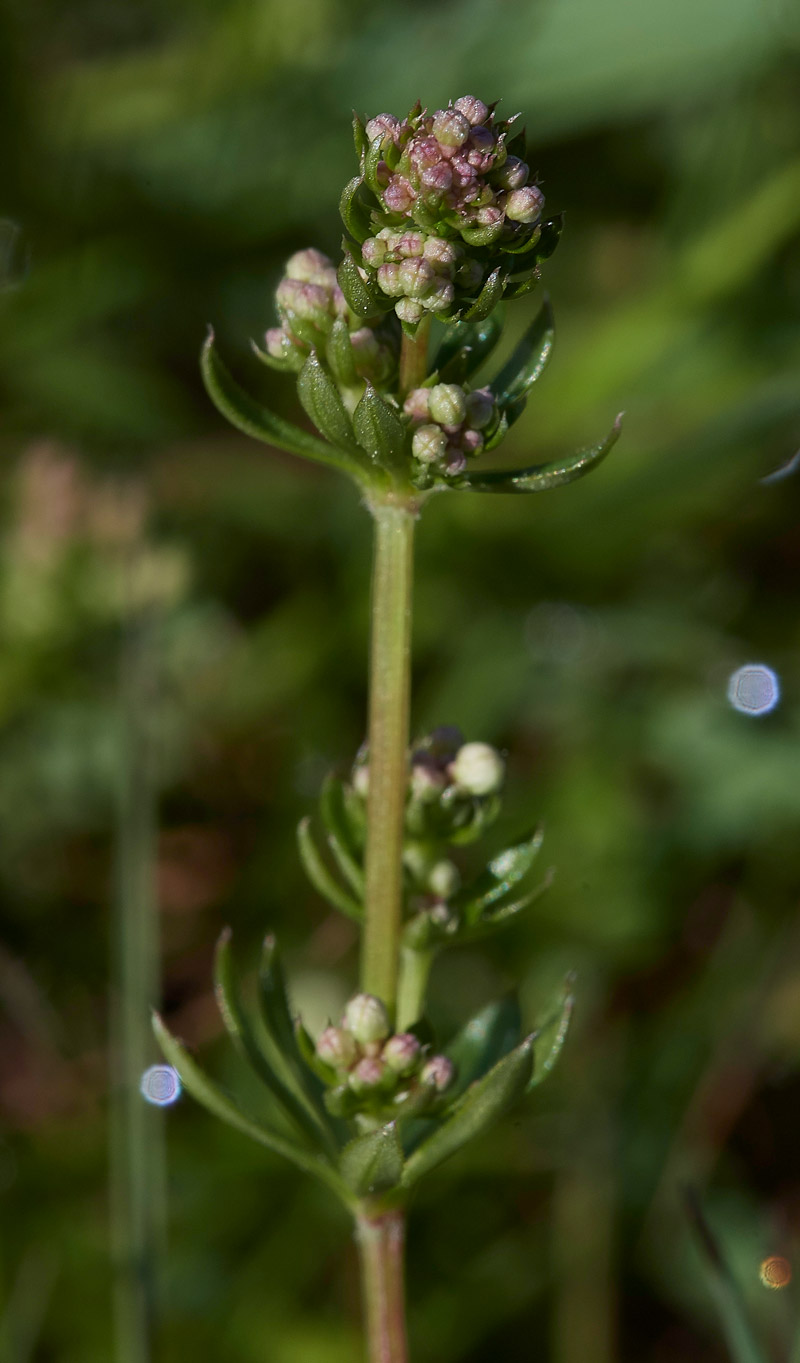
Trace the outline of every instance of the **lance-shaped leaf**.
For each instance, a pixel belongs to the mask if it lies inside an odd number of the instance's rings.
[[[498,266],[487,278],[480,292],[475,301],[463,314],[463,321],[481,321],[491,313],[499,302],[502,296],[505,279],[502,268]]]
[[[453,1062],[456,1068],[456,1079],[451,1091],[454,1097],[462,1093],[519,1043],[521,1030],[521,1017],[518,1001],[513,995],[489,1004],[470,1019],[445,1049],[445,1053]]]
[[[454,911],[461,913],[468,924],[476,922],[490,906],[503,899],[510,891],[529,871],[540,849],[543,838],[543,828],[537,828],[526,838],[506,849],[494,857],[471,885],[460,890],[451,902]]]
[[[501,902],[499,906],[487,911],[474,922],[465,924],[458,930],[458,942],[472,942],[488,935],[506,925],[538,899],[551,886],[554,876],[554,869],[550,868],[544,879],[537,887],[514,900]]]
[[[520,281],[507,284],[504,288],[502,296],[504,300],[514,301],[526,295],[534,290],[538,284],[541,277],[541,272],[537,267]]]
[[[269,933],[263,943],[258,980],[258,997],[262,1016],[267,1033],[301,1099],[316,1119],[320,1117],[324,1126],[328,1125],[322,1085],[316,1075],[311,1073],[304,1063],[297,1041],[294,1019],[291,1012],[284,973],[275,937]]]
[[[328,372],[313,350],[300,373],[297,383],[298,396],[308,416],[326,438],[333,444],[358,458],[359,452],[354,439],[352,424],[343,404],[337,388]]]
[[[303,865],[310,880],[319,893],[341,912],[359,923],[363,917],[363,906],[339,884],[329,870],[318,850],[311,831],[309,818],[305,817],[298,825],[297,834],[299,851]]]
[[[355,387],[359,382],[355,364],[355,358],[348,327],[343,318],[336,318],[326,341],[326,359],[338,383],[344,387]]]
[[[545,297],[541,308],[506,363],[489,386],[497,402],[503,407],[514,399],[524,397],[543,372],[551,356],[554,342],[554,320],[549,298]]]
[[[340,1169],[346,1183],[358,1197],[385,1192],[400,1185],[403,1168],[403,1152],[395,1123],[391,1122],[383,1127],[355,1138],[343,1149],[340,1160]]]
[[[245,392],[232,377],[216,352],[213,331],[209,331],[201,356],[201,371],[208,394],[218,409],[235,427],[254,438],[297,455],[338,469],[347,473],[363,485],[366,480],[364,471],[357,459],[339,449],[335,449],[315,436],[273,414]]]
[[[520,470],[492,471],[463,474],[459,487],[481,492],[500,492],[521,493],[538,492],[574,481],[584,476],[601,463],[616,442],[620,434],[623,413],[620,413],[606,439],[598,445],[591,448],[578,451],[565,458]]]
[[[367,147],[364,157],[364,177],[369,187],[376,195],[380,194],[381,187],[377,175],[378,166],[383,157],[382,152],[383,136],[379,135]]]
[[[515,1104],[525,1092],[531,1077],[533,1062],[532,1040],[528,1037],[523,1043],[503,1058],[485,1075],[471,1086],[461,1098],[452,1112],[432,1134],[415,1150],[406,1163],[403,1180],[404,1185],[410,1187],[424,1174],[447,1158],[467,1142],[481,1134]]]
[[[353,111],[352,127],[354,143],[356,155],[360,160],[365,153],[369,144],[365,128],[364,122],[357,113]]]
[[[342,193],[340,200],[340,213],[344,226],[352,238],[360,245],[370,233],[370,219],[369,210],[360,198],[360,192],[364,182],[363,176],[359,175],[349,181]]]
[[[558,1059],[568,1032],[574,1006],[573,975],[568,975],[561,992],[560,996],[533,1033],[535,1059],[529,1089],[536,1087],[551,1073]]]
[[[395,411],[376,391],[371,385],[367,384],[365,392],[354,411],[353,422],[356,438],[361,446],[377,464],[388,471],[405,472],[408,462],[406,450],[408,436],[407,429]]]
[[[320,802],[320,813],[326,828],[328,843],[340,869],[360,899],[364,896],[364,870],[355,852],[348,822],[342,782],[332,775],[328,775],[323,785]]]
[[[381,293],[369,275],[362,276],[350,251],[345,249],[343,259],[338,268],[337,276],[340,287],[351,310],[359,317],[370,318],[392,306],[392,300]]]
[[[465,227],[461,229],[461,235],[468,245],[479,247],[491,245],[500,237],[504,229],[502,221],[489,226]]]
[[[480,366],[493,350],[502,334],[503,322],[500,311],[496,309],[485,319],[479,322],[458,322],[451,325],[446,332],[437,351],[435,366],[439,372],[437,381],[464,383]]]
[[[277,1074],[259,1045],[241,1003],[237,989],[231,949],[231,929],[225,928],[218,941],[215,956],[215,992],[219,1009],[228,1032],[237,1048],[295,1126],[319,1149],[323,1143],[334,1154],[336,1146],[332,1130],[324,1117],[320,1121],[318,1113],[313,1116]]]
[[[296,1018],[294,1026],[295,1037],[299,1051],[305,1063],[308,1067],[326,1087],[336,1084],[336,1072],[321,1060],[317,1053],[313,1040],[303,1024],[301,1018]]]
[[[237,1103],[203,1072],[182,1044],[169,1031],[158,1014],[154,1014],[153,1025],[155,1034],[165,1058],[176,1070],[186,1091],[211,1113],[237,1130],[326,1183],[349,1206],[352,1202],[352,1195],[345,1182],[323,1157],[309,1153],[251,1118],[241,1110]]]

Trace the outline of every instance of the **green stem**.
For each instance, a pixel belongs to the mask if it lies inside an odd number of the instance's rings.
[[[361,968],[362,989],[381,998],[391,1013],[395,1008],[402,919],[402,865],[404,812],[406,799],[409,732],[410,649],[414,514],[404,506],[381,504],[373,509],[375,533],[372,585],[369,726],[369,782],[365,868],[365,914]]]
[[[404,334],[402,340],[399,370],[399,382],[400,396],[405,397],[411,389],[421,386],[427,376],[428,354],[428,346],[431,321],[431,314],[426,314],[419,323],[416,335],[413,339]]]
[[[397,1007],[396,1029],[400,1032],[405,1031],[421,1018],[424,1012],[424,1006],[428,980],[435,954],[433,950],[428,949],[420,950],[407,947],[402,947],[401,952]]]
[[[355,1220],[362,1274],[363,1293],[366,1312],[369,1363],[409,1363],[405,1324],[404,1246],[405,1234],[405,1216],[402,1210],[396,1209],[373,1216],[361,1212]]]

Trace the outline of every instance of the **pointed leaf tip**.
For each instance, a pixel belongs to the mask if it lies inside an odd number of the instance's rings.
[[[482,492],[495,492],[524,493],[537,492],[572,482],[584,476],[601,463],[619,438],[624,413],[619,413],[607,437],[599,445],[578,451],[561,459],[519,470],[490,471],[463,475],[460,486],[465,489]]]

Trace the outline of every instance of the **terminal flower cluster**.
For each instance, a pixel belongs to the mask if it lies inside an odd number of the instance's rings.
[[[413,1032],[392,1033],[387,1012],[382,1002],[372,995],[360,993],[349,1000],[339,1026],[329,1025],[318,1037],[315,1048],[321,1074],[329,1088],[326,1101],[333,1114],[351,1117],[360,1114],[389,1120],[412,1107],[415,1112],[422,1111],[440,1094],[447,1090],[455,1077],[455,1067],[445,1055],[430,1055]]]

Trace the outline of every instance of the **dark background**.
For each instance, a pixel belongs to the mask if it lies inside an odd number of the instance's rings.
[[[410,1237],[411,1328],[416,1363],[721,1359],[726,1355],[705,1274],[687,1229],[679,1186],[695,1184],[776,1361],[788,1357],[796,1297],[763,1289],[757,1269],[767,1253],[795,1256],[800,1226],[800,841],[798,591],[800,478],[762,483],[800,444],[800,20],[781,0],[475,0],[397,5],[340,0],[6,0],[0,15],[0,258],[0,437],[3,537],[0,553],[0,1216],[0,1305],[11,1363],[104,1363],[113,1356],[108,1181],[108,1022],[114,847],[120,836],[120,696],[133,674],[120,635],[145,620],[132,706],[158,757],[137,798],[144,828],[156,793],[164,1003],[170,1021],[223,1079],[233,1072],[209,989],[212,943],[230,921],[246,964],[269,926],[285,944],[297,1004],[319,1025],[355,982],[354,940],[303,881],[292,834],[330,764],[347,763],[363,738],[370,523],[344,482],[226,430],[202,391],[195,357],[210,319],[231,364],[276,408],[293,413],[292,385],[252,362],[247,340],[274,322],[271,295],[285,257],[303,244],[338,250],[337,194],[353,168],[349,110],[403,113],[418,96],[432,108],[467,91],[522,112],[549,208],[566,210],[566,234],[546,273],[559,327],[555,359],[497,461],[523,463],[599,439],[624,407],[626,431],[607,463],[583,483],[532,498],[445,497],[433,501],[419,528],[414,727],[450,722],[509,751],[510,782],[500,839],[543,817],[554,888],[505,936],[442,960],[433,976],[432,1013],[444,1035],[514,982],[532,1019],[570,967],[579,971],[575,1027],[557,1074],[517,1116],[450,1163],[419,1192]],[[359,1357],[357,1268],[346,1222],[328,1196],[185,1100],[165,1112],[169,1170],[159,1202],[167,1228],[155,1359],[345,1363]],[[766,663],[780,677],[781,703],[767,716],[738,713],[728,702],[729,675],[746,662]],[[516,304],[508,330],[522,330],[536,299]]]

